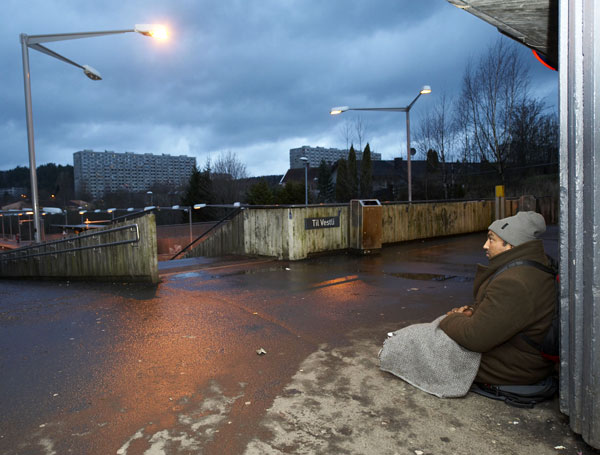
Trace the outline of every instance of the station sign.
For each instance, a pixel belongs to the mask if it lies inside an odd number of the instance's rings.
[[[324,217],[314,218],[305,218],[305,230],[319,229],[328,228],[340,227],[340,219],[339,215],[337,216]]]

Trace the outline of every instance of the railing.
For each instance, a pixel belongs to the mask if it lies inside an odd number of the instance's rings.
[[[243,210],[244,208],[238,206],[230,212],[223,218],[217,222],[210,228],[195,239],[170,258],[170,260],[173,260],[189,249],[200,240],[206,236],[211,232],[224,223],[232,218]],[[225,207],[231,207],[229,206],[222,206]]]
[[[5,261],[60,254],[91,249],[95,249],[139,242],[140,238],[139,228],[138,224],[132,224],[113,228],[96,231],[42,244],[29,246],[8,252],[0,253],[0,261]],[[87,238],[100,238],[117,231],[128,231],[134,233],[134,237],[124,240],[74,247],[70,247],[63,249],[56,249],[49,251],[39,252],[40,249],[46,249],[50,247],[57,247],[62,244],[66,244],[70,245],[77,241],[80,241]]]

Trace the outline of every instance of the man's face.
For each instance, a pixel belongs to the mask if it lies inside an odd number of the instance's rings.
[[[482,248],[486,251],[486,255],[490,260],[497,255],[512,248],[512,246],[503,240],[496,234],[492,230],[488,231],[487,240]]]

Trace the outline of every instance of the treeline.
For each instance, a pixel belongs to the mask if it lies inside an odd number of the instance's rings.
[[[40,201],[50,201],[54,200],[63,201],[67,201],[74,198],[74,181],[73,166],[69,165],[57,165],[53,163],[49,163],[37,167],[37,176],[39,197]],[[4,171],[0,171],[0,188],[6,189],[11,188],[23,188],[26,190],[25,194],[28,198],[30,190],[30,173],[28,167],[19,166],[13,169]],[[0,194],[1,203],[13,202],[15,197],[5,191]]]
[[[337,162],[337,176],[336,183],[333,182],[333,167],[322,161],[318,169],[316,191],[309,191],[308,198],[309,203],[321,203],[344,202],[357,198],[371,198],[373,194],[372,181],[372,167],[370,146],[367,144],[363,153],[363,158],[359,169],[354,146],[350,147],[348,159],[342,159]],[[305,188],[303,183],[288,182],[283,186],[277,186],[269,185],[266,181],[262,180],[249,187],[246,197],[246,203],[254,205],[285,204],[301,204],[305,202]]]
[[[501,37],[477,60],[470,61],[464,71],[460,96],[454,99],[443,94],[438,97],[438,102],[421,120],[417,133],[417,146],[422,158],[432,164],[439,177],[439,187],[444,198],[451,197],[455,169],[449,163],[478,163],[482,165],[461,176],[463,194],[472,194],[487,188],[486,194],[495,185],[503,184],[514,189],[522,187],[524,177],[556,172],[551,169],[557,169],[559,142],[559,122],[557,112],[549,111],[543,101],[531,95],[531,81],[517,45]],[[545,166],[543,171],[525,171]]]

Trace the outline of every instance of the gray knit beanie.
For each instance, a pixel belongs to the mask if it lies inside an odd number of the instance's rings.
[[[535,239],[546,231],[546,226],[544,218],[541,214],[531,211],[519,212],[513,216],[495,221],[487,228],[495,233],[501,238],[513,246],[516,246]]]

